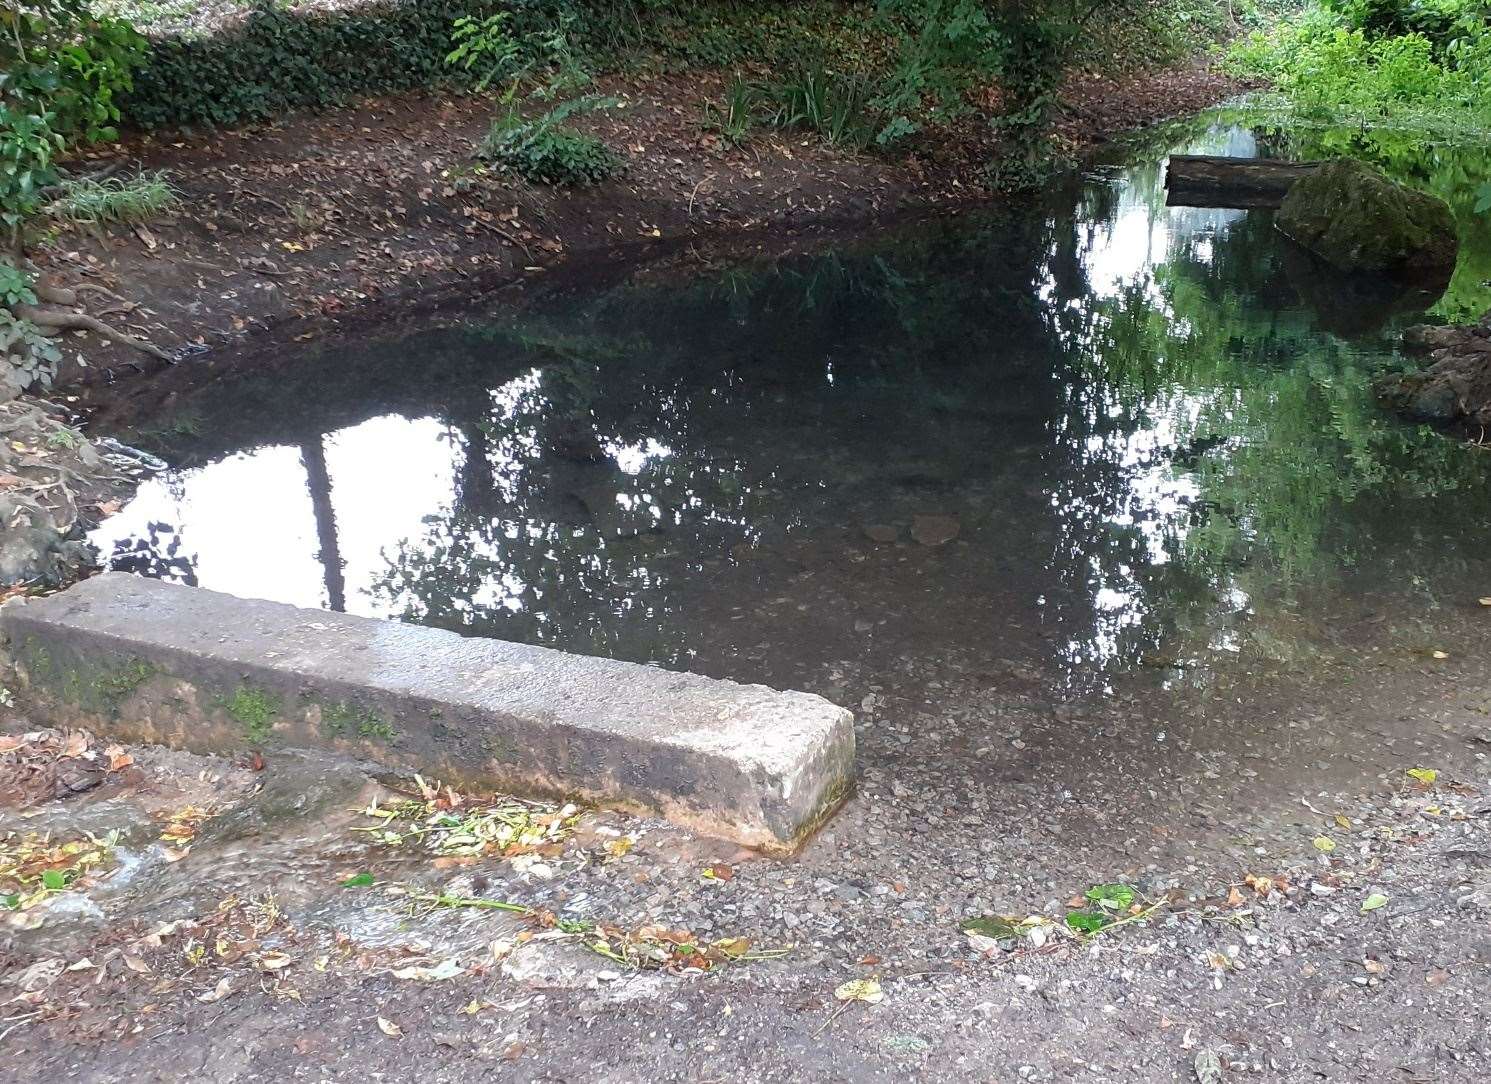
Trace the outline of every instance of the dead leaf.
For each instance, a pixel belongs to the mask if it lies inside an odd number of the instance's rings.
[[[880,983],[875,978],[852,979],[835,988],[834,995],[838,1000],[848,1002],[857,1001],[869,1004],[877,1004],[883,1001],[885,996]]]
[[[212,990],[197,996],[198,1001],[204,1003],[216,1003],[232,993],[232,985],[229,977],[223,977]]]
[[[400,1038],[403,1034],[402,1028],[397,1024],[381,1016],[377,1017],[377,1025],[382,1033],[391,1038]]]

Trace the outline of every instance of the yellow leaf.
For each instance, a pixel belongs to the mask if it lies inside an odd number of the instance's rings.
[[[877,1004],[884,1000],[885,995],[879,982],[872,978],[849,980],[836,988],[834,992],[836,999],[843,1001],[858,1001],[870,1004]]]
[[[1327,853],[1333,851],[1336,845],[1329,837],[1323,836],[1317,836],[1313,841],[1315,848],[1320,851]]]
[[[1334,821],[1341,829],[1351,829],[1351,823],[1350,819],[1340,813],[1334,815]]]
[[[623,836],[619,838],[607,841],[605,845],[605,850],[614,857],[619,858],[629,853],[635,841],[630,837]]]
[[[1408,769],[1406,773],[1409,777],[1427,785],[1431,785],[1437,781],[1437,769],[1425,768],[1415,767],[1417,768]]]

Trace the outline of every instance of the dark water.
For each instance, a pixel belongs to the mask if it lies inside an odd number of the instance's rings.
[[[1395,420],[1375,406],[1367,382],[1395,359],[1394,332],[1437,300],[1388,295],[1328,276],[1278,238],[1268,213],[1165,208],[1161,183],[1164,146],[1148,146],[1120,165],[1057,188],[1041,206],[901,226],[825,252],[729,266],[675,261],[584,292],[561,291],[513,312],[487,306],[458,320],[303,357],[176,395],[167,413],[125,435],[174,465],[93,535],[113,564],[239,594],[389,617],[783,686],[828,687],[845,666],[886,674],[936,658],[996,681],[1096,691],[1129,671],[1190,678],[1227,659],[1295,659],[1385,613],[1428,610],[1490,584],[1491,455]],[[1240,128],[1196,128],[1174,144],[1190,151],[1246,154],[1281,138]],[[1478,242],[1447,297],[1467,308],[1483,293]]]

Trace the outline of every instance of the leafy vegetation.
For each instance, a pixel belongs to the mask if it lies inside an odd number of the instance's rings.
[[[26,6],[0,8],[0,246],[0,283],[4,284],[4,308],[0,310],[0,393],[7,397],[33,386],[50,386],[62,353],[47,340],[68,328],[90,330],[130,345],[160,353],[83,314],[47,308],[47,304],[71,307],[77,300],[75,293],[39,281],[25,257],[29,234],[45,213],[95,221],[142,213],[162,200],[163,181],[151,177],[142,187],[134,182],[91,183],[66,179],[58,162],[65,153],[84,145],[117,138],[118,97],[131,86],[133,73],[144,57],[144,39],[122,20],[94,15],[85,0],[35,0]]]
[[[505,113],[498,117],[478,150],[478,155],[509,169],[526,180],[536,183],[559,185],[593,184],[609,179],[621,170],[623,164],[620,158],[596,137],[567,128],[564,123],[572,116],[614,105],[615,99],[591,95],[569,100],[530,119],[524,119],[516,103],[509,102]]]
[[[459,19],[452,29],[453,50],[446,56],[447,63],[476,76],[476,86],[481,90],[500,82],[507,85],[501,97],[502,109],[476,153],[529,181],[542,184],[575,185],[599,183],[621,171],[623,161],[599,139],[565,126],[570,117],[618,105],[616,98],[580,93],[592,80],[570,41],[573,19],[565,17],[535,44],[521,45],[509,30],[510,14],[501,11],[483,20]],[[540,108],[536,115],[525,115],[519,96],[524,87],[534,83],[526,99]],[[550,107],[546,104],[578,93]]]
[[[1235,71],[1269,80],[1290,106],[1305,116],[1328,120],[1390,121],[1425,128],[1482,128],[1491,124],[1491,4],[1484,0],[1313,0],[1300,15],[1249,35],[1233,49],[1229,60]]]

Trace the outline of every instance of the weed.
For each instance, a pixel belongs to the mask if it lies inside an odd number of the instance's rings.
[[[109,711],[116,712],[124,701],[156,673],[156,668],[150,663],[136,659],[119,669],[99,676],[93,683],[93,690]]]
[[[133,224],[145,222],[170,209],[178,198],[162,173],[140,175],[132,179],[107,178],[101,181],[87,179],[65,180],[60,184],[60,195],[47,207],[47,213],[53,218],[73,224],[95,226],[108,223]]]
[[[816,132],[830,145],[864,148],[874,140],[877,127],[870,113],[870,94],[868,81],[860,77],[831,75],[822,66],[803,69],[791,78],[768,88],[776,107],[769,119],[774,126],[781,128],[805,128]]]
[[[391,739],[395,733],[393,726],[372,708],[360,709],[346,702],[322,706],[320,726],[323,733],[334,738],[353,733],[363,738]]]
[[[726,145],[735,146],[743,143],[759,119],[758,112],[762,99],[762,87],[737,75],[727,89],[723,105],[717,105],[713,102],[705,102],[703,122],[705,128],[717,134]]]
[[[599,183],[617,174],[623,166],[621,159],[597,138],[565,128],[564,122],[573,115],[615,106],[616,99],[590,95],[566,102],[532,119],[523,119],[515,103],[509,101],[506,113],[498,116],[478,151],[478,156],[499,164],[531,182],[558,185],[578,185]]]

